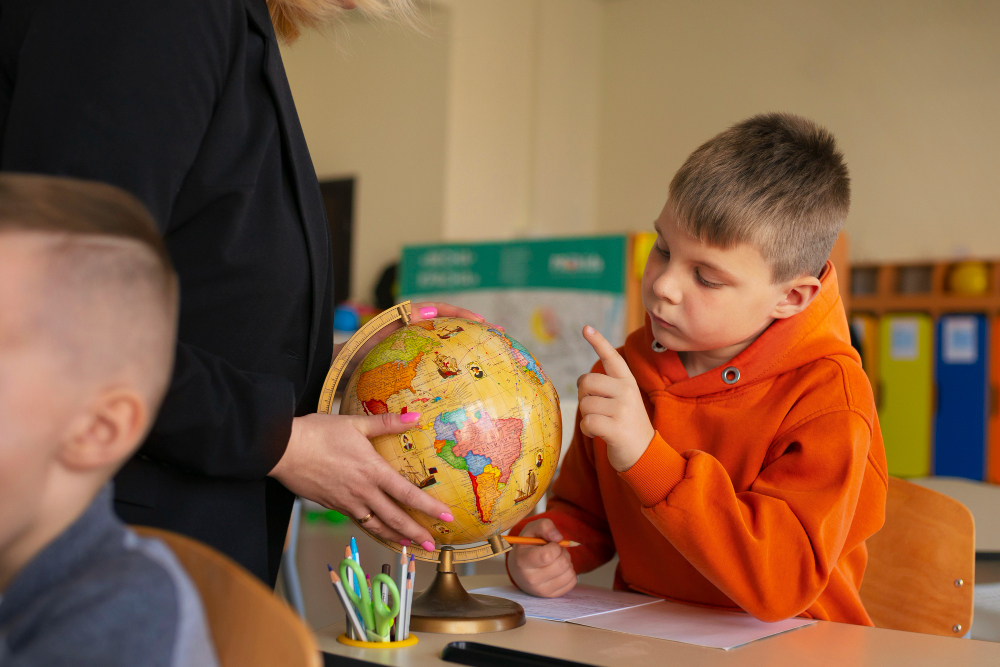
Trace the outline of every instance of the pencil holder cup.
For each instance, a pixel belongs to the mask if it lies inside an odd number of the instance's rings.
[[[337,637],[337,641],[348,646],[362,648],[374,648],[378,649],[401,648],[412,646],[418,643],[418,637],[411,633],[406,639],[397,641],[383,642],[378,642],[360,641],[349,638],[346,634],[342,634]]]

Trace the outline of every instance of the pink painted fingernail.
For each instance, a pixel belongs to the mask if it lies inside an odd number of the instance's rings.
[[[431,541],[426,541],[420,545],[426,551],[430,552],[434,551],[435,547],[434,543]]]
[[[400,415],[401,422],[406,424],[415,422],[419,420],[421,413],[417,412],[407,412]]]
[[[412,545],[412,541],[408,539],[404,538],[399,541],[399,544],[404,547]]]
[[[485,318],[481,315],[477,313],[473,313],[475,316],[476,317],[480,319],[485,321]]]
[[[422,307],[419,312],[421,319],[432,319],[437,317],[438,313],[437,309],[433,307]]]
[[[439,515],[439,519],[446,522],[450,522],[454,521],[454,516],[448,512],[444,512]]]

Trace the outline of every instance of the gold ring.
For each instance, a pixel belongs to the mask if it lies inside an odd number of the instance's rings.
[[[363,524],[367,522],[372,519],[373,515],[369,512],[367,515],[362,518],[357,520],[358,524]]]

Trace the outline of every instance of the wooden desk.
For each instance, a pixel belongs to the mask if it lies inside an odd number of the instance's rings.
[[[975,534],[976,552],[980,554],[992,553],[1000,555],[1000,485],[952,477],[927,477],[908,480],[948,496],[964,504],[971,512],[975,521]]]
[[[727,651],[635,636],[575,625],[529,618],[526,625],[511,631],[473,635],[447,635],[418,633],[420,642],[411,648],[378,650],[351,648],[337,642],[336,637],[343,632],[343,622],[320,629],[317,636],[321,649],[329,653],[348,656],[377,664],[410,667],[453,664],[440,661],[441,650],[450,642],[463,639],[607,667],[658,665],[693,667],[735,666],[746,667],[806,667],[824,665],[859,667],[912,667],[916,665],[961,665],[965,667],[994,667],[1000,664],[1000,644],[822,622]],[[508,583],[503,575],[475,575],[462,578],[467,589]]]

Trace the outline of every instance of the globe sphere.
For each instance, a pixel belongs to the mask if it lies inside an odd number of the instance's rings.
[[[430,531],[439,545],[464,545],[477,543],[504,532],[530,513],[550,483],[559,460],[562,423],[557,392],[531,352],[499,329],[460,317],[417,321],[389,335],[371,350],[355,370],[344,393],[340,414],[365,415],[417,412],[421,415],[411,430],[399,435],[374,437],[373,447],[399,474],[451,508],[455,520],[448,523],[406,507],[407,512]]]

